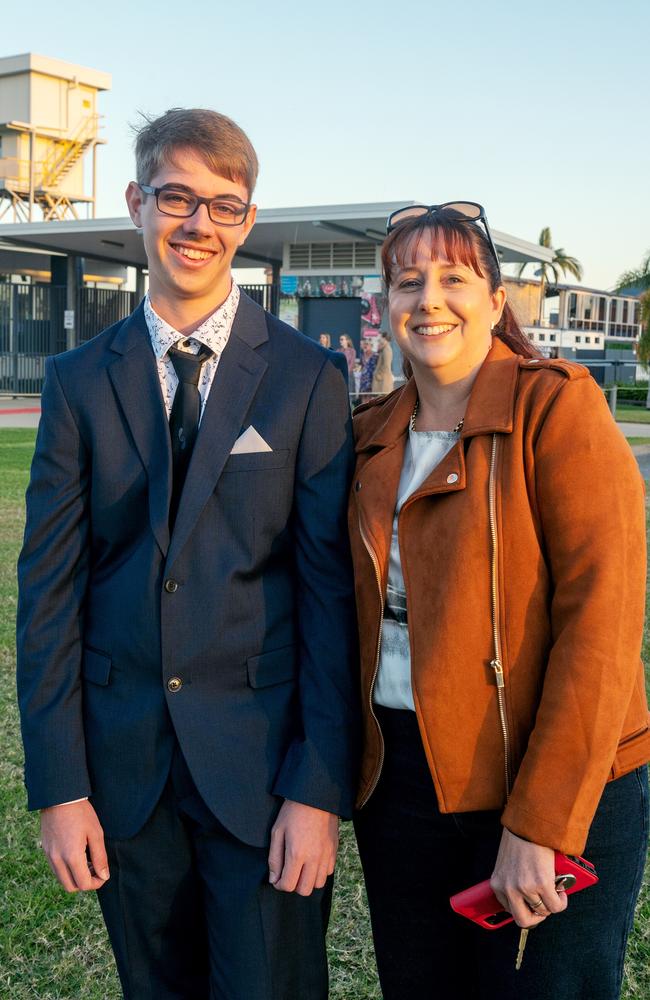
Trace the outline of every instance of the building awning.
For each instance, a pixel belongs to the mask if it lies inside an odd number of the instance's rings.
[[[283,248],[286,243],[327,243],[333,240],[382,242],[387,215],[405,202],[336,205],[262,209],[258,212],[257,221],[244,246],[234,259],[234,267],[282,266]],[[0,225],[0,242],[52,253],[80,256],[143,268],[147,265],[141,234],[128,217],[105,219],[73,220]],[[550,261],[553,254],[551,250],[496,230],[490,230],[504,262]]]

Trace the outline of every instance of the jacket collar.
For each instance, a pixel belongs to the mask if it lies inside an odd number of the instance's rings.
[[[460,438],[465,439],[476,435],[492,433],[511,433],[513,429],[515,399],[520,360],[499,338],[495,337],[491,348],[477,375],[470,397]],[[407,383],[376,404],[369,404],[368,408],[360,413],[358,422],[359,436],[356,447],[357,451],[393,445],[406,431],[417,399],[415,380],[411,378]]]

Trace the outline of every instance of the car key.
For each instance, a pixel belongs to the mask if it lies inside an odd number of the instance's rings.
[[[565,891],[573,886],[576,880],[574,875],[570,874],[558,874],[555,878],[555,883],[556,891]],[[523,961],[523,957],[528,937],[529,929],[523,928],[520,933],[518,951],[515,966],[516,971],[520,970]]]
[[[519,944],[515,967],[516,971],[520,970],[523,960],[524,951],[526,946],[529,931],[528,928],[522,928],[519,937]]]

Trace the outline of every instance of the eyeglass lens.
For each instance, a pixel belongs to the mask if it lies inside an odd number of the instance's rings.
[[[447,214],[471,221],[477,221],[481,216],[481,207],[472,203],[455,202],[437,206],[433,211],[443,211]],[[412,218],[417,218],[428,214],[432,211],[432,207],[426,206],[409,206],[393,214],[390,218],[390,224],[391,228],[400,223]]]

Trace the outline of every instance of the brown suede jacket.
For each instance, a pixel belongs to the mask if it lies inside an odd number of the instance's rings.
[[[460,440],[406,503],[399,516],[399,541],[407,598],[414,698],[420,730],[440,808],[444,813],[503,809],[502,823],[522,838],[570,853],[581,853],[604,784],[650,759],[650,730],[640,654],[645,596],[645,525],[643,484],[634,457],[611,416],[602,393],[585,368],[563,360],[524,360],[496,339],[474,383]],[[383,739],[372,708],[395,501],[416,389],[413,379],[392,394],[359,407],[354,418],[358,462],[349,510],[360,632],[365,738],[359,805],[364,805],[377,783],[383,759]]]

